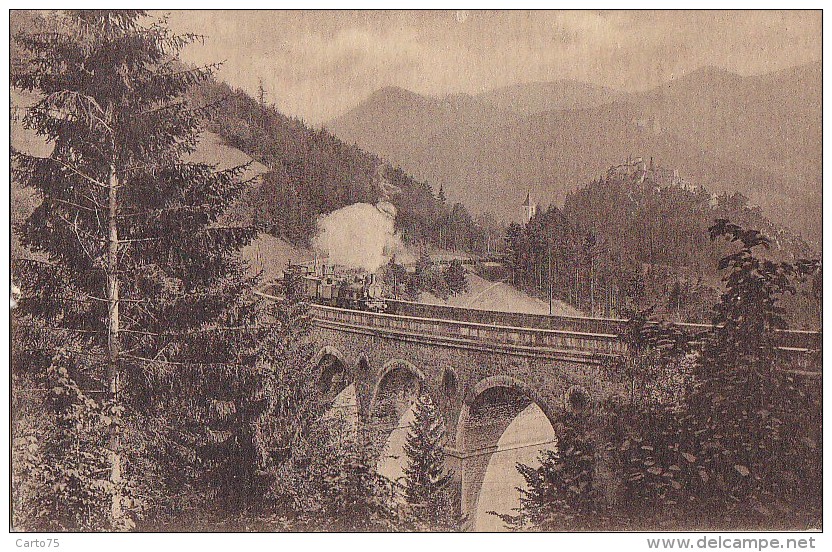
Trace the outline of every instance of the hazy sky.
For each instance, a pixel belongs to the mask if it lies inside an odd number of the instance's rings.
[[[710,64],[742,74],[760,74],[821,59],[821,12],[738,11],[734,12],[534,11],[433,11],[340,12],[328,11],[169,11],[169,24],[178,32],[190,31],[206,35],[205,44],[189,46],[183,57],[192,62],[226,61],[218,77],[253,93],[262,77],[268,100],[282,111],[317,125],[350,109],[378,88],[393,85],[429,95],[463,92],[472,94],[514,83],[572,79],[629,90],[647,88]]]

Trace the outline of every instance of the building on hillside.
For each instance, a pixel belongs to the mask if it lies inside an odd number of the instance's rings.
[[[537,211],[537,204],[532,201],[531,195],[529,191],[525,200],[522,205],[523,211],[523,223],[528,224],[530,220],[534,217]]]
[[[654,163],[652,156],[648,162],[641,157],[628,157],[624,163],[610,167],[607,172],[607,178],[610,180],[616,180],[625,179],[640,183],[647,181],[653,184],[656,188],[661,188],[673,186],[683,186],[684,182],[680,176],[678,169],[669,169],[661,167]]]

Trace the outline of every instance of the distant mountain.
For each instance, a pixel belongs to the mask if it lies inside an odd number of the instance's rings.
[[[457,164],[452,161],[457,146],[450,140],[454,137],[461,142],[469,140],[496,121],[517,124],[523,119],[519,114],[491,107],[468,95],[458,95],[441,98],[425,97],[397,87],[387,87],[377,91],[350,112],[326,126],[346,143],[355,143],[363,149],[377,153],[395,165],[399,165],[409,172],[411,167],[416,169],[417,178],[431,182],[436,190],[441,183],[456,189],[454,174]],[[458,199],[469,200],[467,196],[454,194]],[[470,203],[476,209],[477,203]]]
[[[789,181],[790,191],[814,183],[819,185],[821,176],[821,80],[822,66],[817,63],[761,76],[743,77],[718,69],[706,68],[671,82],[665,86],[636,97],[635,101],[661,131],[670,132],[743,164],[779,173]]]
[[[714,68],[701,69],[643,93],[625,94],[586,85],[554,83],[549,88],[534,83],[458,100],[425,97],[400,89],[384,88],[327,126],[341,139],[377,153],[419,179],[444,187],[449,198],[462,201],[474,211],[492,210],[503,219],[517,219],[527,189],[541,203],[561,203],[567,192],[603,173],[606,169],[632,155],[652,156],[657,164],[678,170],[690,183],[703,185],[713,192],[740,191],[765,210],[772,219],[802,233],[809,240],[819,243],[821,230],[821,67],[819,63],[765,75],[745,77]],[[545,104],[546,90],[563,91],[563,99],[556,109],[535,111]]]
[[[223,169],[241,165],[248,165],[242,177],[252,181],[242,198],[228,207],[221,223],[228,224],[255,225],[265,233],[300,247],[307,246],[315,233],[318,216],[354,203],[388,201],[396,207],[396,230],[406,243],[437,244],[450,248],[477,248],[486,238],[482,229],[474,223],[464,206],[443,203],[427,183],[415,180],[398,167],[393,167],[374,154],[343,142],[325,130],[309,127],[301,120],[283,115],[272,106],[262,105],[244,92],[217,81],[210,81],[190,90],[188,96],[195,106],[221,105],[205,123],[196,149],[189,157],[190,161],[209,163]],[[16,149],[41,157],[50,155],[53,147],[42,138],[25,129],[20,118],[25,109],[37,100],[37,96],[12,90],[13,115],[12,144]],[[35,191],[13,182],[12,218],[15,223],[24,220],[40,201]],[[475,110],[465,107],[473,100],[469,97],[450,97],[440,105],[442,110],[476,115]],[[15,241],[15,253],[22,253],[19,242]]]
[[[497,109],[511,111],[521,115],[532,115],[547,111],[567,109],[579,109],[592,107],[627,98],[627,94],[618,90],[570,80],[560,80],[552,82],[541,82],[511,85],[482,93],[476,96],[477,99]]]

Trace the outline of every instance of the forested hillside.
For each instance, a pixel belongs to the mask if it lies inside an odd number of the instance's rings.
[[[759,76],[743,76],[712,68],[702,68],[646,92],[626,93],[575,83],[558,82],[517,85],[472,97],[429,97],[390,87],[375,92],[357,107],[327,124],[338,137],[378,153],[415,176],[443,186],[451,199],[463,201],[473,212],[493,211],[502,220],[517,220],[526,190],[546,202],[562,203],[567,193],[630,155],[653,155],[662,166],[678,169],[692,182],[708,187],[713,192],[741,192],[762,209],[770,219],[819,244],[821,233],[821,101],[821,66],[816,63]]]
[[[812,249],[800,238],[769,221],[758,207],[751,207],[745,197],[738,193],[714,196],[705,189],[676,186],[659,187],[649,180],[642,182],[622,177],[599,179],[567,195],[563,208],[552,207],[538,213],[525,228],[515,223],[508,228],[507,250],[517,285],[547,295],[551,279],[553,295],[589,313],[608,316],[626,316],[637,310],[653,307],[659,316],[684,321],[710,322],[712,307],[721,290],[718,260],[729,251],[730,245],[709,240],[708,229],[716,219],[725,218],[743,227],[757,229],[773,239],[773,244],[765,256],[774,260],[792,260],[813,256]],[[820,323],[820,273],[785,301],[789,318],[795,327],[817,327]]]
[[[273,107],[223,83],[210,82],[192,92],[202,105],[220,105],[206,124],[206,129],[217,134],[229,145],[240,150],[267,167],[261,182],[251,188],[244,198],[232,208],[231,216],[293,243],[307,245],[314,234],[317,217],[353,203],[375,203],[381,200],[389,201],[397,207],[396,228],[406,243],[430,243],[454,249],[469,249],[481,246],[485,237],[462,204],[446,205],[442,197],[436,197],[429,184],[415,180],[400,169],[392,166],[375,155],[343,142],[325,130],[311,128],[301,120],[283,115]]]

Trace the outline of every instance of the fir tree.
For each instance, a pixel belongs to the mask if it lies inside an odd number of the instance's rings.
[[[84,389],[102,391],[106,404],[125,413],[108,426],[109,481],[117,489],[147,466],[157,466],[165,475],[154,481],[144,472],[139,479],[151,487],[164,487],[169,497],[197,487],[221,495],[227,508],[243,508],[255,492],[254,475],[267,459],[259,426],[275,403],[263,374],[271,369],[264,359],[264,343],[280,339],[279,306],[260,306],[248,292],[255,283],[236,253],[256,235],[252,228],[222,226],[219,216],[245,190],[241,167],[220,171],[209,165],[181,160],[195,149],[201,120],[215,105],[193,105],[185,94],[191,86],[210,80],[214,66],[186,67],[176,58],[182,47],[200,37],[175,35],[140,11],[74,11],[55,14],[41,21],[42,32],[24,32],[16,38],[26,55],[12,69],[11,86],[38,94],[38,100],[23,117],[24,125],[55,145],[46,159],[13,151],[14,178],[37,189],[42,202],[19,228],[22,245],[37,255],[34,260],[15,260],[14,271],[23,293],[16,315],[22,324],[32,320],[53,332],[67,332],[73,336],[72,358],[87,359],[67,368],[68,378]],[[115,527],[129,514],[129,498],[113,492],[109,516]],[[45,373],[49,365],[41,361],[30,367]]]
[[[419,257],[416,262],[414,273],[408,278],[408,295],[411,300],[418,300],[419,294],[423,291],[430,291],[434,279],[433,264],[425,246],[420,251]]]
[[[297,445],[291,459],[278,468],[278,474],[273,483],[275,509],[286,519],[290,529],[306,531],[399,531],[405,529],[399,507],[395,500],[394,483],[376,472],[377,458],[364,438],[358,440],[342,418],[329,418],[316,425],[312,432]]]
[[[257,95],[258,103],[262,111],[266,109],[266,95],[264,85],[261,77],[258,82],[258,86]]]
[[[446,471],[444,463],[444,423],[437,409],[429,397],[423,394],[419,396],[414,407],[414,419],[411,423],[404,447],[407,458],[407,466],[405,467],[404,492],[405,499],[413,509],[417,521],[426,524],[429,528],[453,527],[457,521],[451,505],[449,493],[452,476],[451,472]]]
[[[397,262],[396,254],[393,254],[383,269],[382,280],[390,291],[391,296],[395,299],[399,298],[403,292],[407,291],[410,279],[409,275],[403,266]]]
[[[416,263],[414,277],[417,287],[421,291],[429,288],[433,263],[431,258],[426,248],[422,248]]]
[[[453,259],[444,272],[444,278],[449,290],[451,294],[457,294],[466,292],[468,289],[468,283],[466,277],[465,270],[458,259]]]

